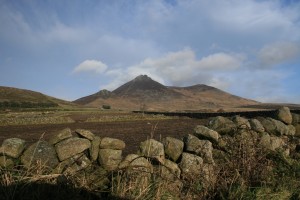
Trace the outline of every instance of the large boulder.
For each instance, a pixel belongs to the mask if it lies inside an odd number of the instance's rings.
[[[88,149],[91,147],[91,143],[88,139],[72,137],[72,138],[67,139],[62,141],[55,145],[55,147],[59,160],[62,161],[72,157],[77,154],[81,153],[87,149]]]
[[[201,171],[203,164],[203,159],[200,157],[199,156],[184,152],[182,155],[182,158],[180,164],[179,162],[179,167],[181,170],[181,175],[183,178],[194,179],[198,178],[201,173]]]
[[[220,137],[219,133],[206,127],[202,125],[199,125],[195,127],[194,132],[194,133],[198,138],[203,139],[207,139],[213,142],[218,143],[219,137]]]
[[[226,134],[233,135],[237,127],[236,126],[234,122],[227,118],[220,116],[212,118],[209,122],[208,127],[208,128],[212,129],[219,133],[220,134]]]
[[[65,139],[72,137],[71,129],[70,128],[66,128],[62,130],[55,135],[50,138],[49,143],[53,145]]]
[[[251,127],[250,123],[249,123],[248,119],[241,117],[237,115],[233,117],[232,120],[236,125],[238,128],[243,129],[250,129]]]
[[[212,151],[213,151],[212,143],[210,141],[206,140],[201,140],[194,136],[190,134],[184,138],[185,145],[186,145],[185,150],[188,152],[194,153],[202,157],[206,163],[214,163]]]
[[[260,121],[264,127],[266,131],[267,132],[271,134],[278,135],[276,136],[287,135],[294,135],[295,133],[294,129],[290,128],[282,122],[271,118],[259,118]]]
[[[21,161],[23,165],[27,168],[29,168],[38,164],[41,164],[41,166],[49,167],[53,169],[57,166],[59,162],[54,148],[52,145],[45,141],[38,141],[32,145],[27,149],[25,151],[21,157]]]
[[[276,117],[279,120],[285,123],[286,124],[291,124],[293,120],[292,117],[292,115],[289,108],[287,107],[281,107],[281,108],[277,110]]]
[[[91,131],[83,129],[76,129],[75,131],[78,135],[88,139],[91,140],[93,140],[95,136]]]
[[[163,163],[164,163],[165,157],[164,149],[164,145],[160,142],[157,141],[153,139],[149,139],[141,143],[140,146],[140,153],[145,156],[151,158],[155,159],[160,162]]]
[[[123,150],[125,147],[125,142],[121,140],[113,138],[105,137],[101,140],[100,147],[102,149],[108,149]]]
[[[109,171],[111,171],[117,169],[122,159],[122,150],[106,149],[100,149],[99,151],[99,155],[98,159],[101,166],[105,169]]]
[[[101,138],[99,136],[95,136],[94,138],[95,139],[91,141],[91,148],[90,146],[89,150],[91,161],[96,161],[98,157],[100,146]]]
[[[183,151],[184,145],[183,141],[180,140],[172,137],[166,137],[163,141],[165,153],[170,159],[176,162],[181,155]]]
[[[9,156],[13,158],[18,158],[23,151],[25,147],[25,141],[21,139],[17,138],[11,138],[3,141],[2,146],[0,148],[0,153],[4,153],[2,154]]]
[[[255,132],[261,133],[265,132],[265,128],[264,127],[259,120],[255,119],[250,119],[249,122],[252,130],[257,131]]]

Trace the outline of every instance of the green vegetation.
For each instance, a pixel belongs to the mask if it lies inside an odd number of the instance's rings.
[[[2,101],[4,102],[0,102],[0,109],[6,109],[27,108],[46,108],[57,107],[60,106],[56,103],[52,102],[31,102],[23,101],[19,102],[15,101]]]

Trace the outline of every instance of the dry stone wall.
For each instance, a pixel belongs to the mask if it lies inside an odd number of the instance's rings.
[[[291,154],[296,154],[300,157],[300,115],[296,114],[291,114],[289,108],[285,107],[277,111],[278,115],[274,118],[267,118],[259,117],[255,119],[248,119],[238,116],[227,118],[218,116],[210,119],[206,127],[201,125],[195,127],[194,133],[187,134],[182,140],[170,137],[164,138],[161,142],[151,139],[142,142],[136,154],[121,155],[126,146],[122,140],[107,137],[101,138],[95,135],[88,130],[79,129],[72,132],[69,128],[61,130],[48,141],[41,140],[27,147],[24,140],[17,138],[10,138],[5,140],[0,148],[0,168],[9,168],[19,165],[27,169],[38,165],[42,165],[47,167],[49,173],[61,174],[68,173],[75,173],[82,170],[101,169],[101,180],[108,171],[126,170],[136,178],[141,177],[141,174],[145,173],[145,177],[154,172],[159,172],[162,178],[170,180],[177,180],[201,178],[203,185],[210,185],[215,179],[214,170],[217,164],[215,163],[216,151],[220,155],[226,154],[226,149],[228,142],[232,137],[237,135],[245,139],[253,137],[257,137],[260,146],[270,151],[282,151],[287,157]],[[108,184],[107,176],[104,181],[97,181],[102,184]]]

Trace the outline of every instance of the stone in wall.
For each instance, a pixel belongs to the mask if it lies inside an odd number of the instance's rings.
[[[11,138],[4,140],[1,147],[0,148],[0,153],[4,153],[2,154],[9,156],[13,158],[18,158],[21,154],[23,151],[25,147],[25,141],[21,139],[17,138]]]
[[[0,168],[7,168],[5,169],[9,168],[12,168],[14,165],[14,161],[6,156],[0,156]]]
[[[184,152],[182,155],[182,158],[180,164],[179,162],[179,167],[181,170],[181,177],[190,179],[194,179],[198,177],[201,173],[201,171],[203,164],[203,159],[200,157],[196,155]]]
[[[183,141],[172,137],[166,137],[163,141],[165,154],[172,160],[176,162],[181,155],[183,151],[184,145]]]
[[[291,136],[295,134],[295,132],[290,128],[282,122],[271,118],[261,118],[261,117],[257,119],[261,122],[265,129],[265,131],[271,134],[279,136],[284,135],[291,135]]]
[[[181,171],[177,164],[167,159],[166,159],[164,163],[161,167],[161,177],[168,180],[176,180],[180,178]]]
[[[106,137],[105,137],[101,139],[100,148],[103,149],[108,149],[123,150],[125,147],[125,145],[124,141],[118,139]]]
[[[39,162],[40,162],[41,166],[45,166],[49,167],[53,169],[58,165],[59,161],[58,161],[54,147],[52,145],[45,141],[38,141],[32,145],[27,149],[25,151],[21,157],[21,161],[23,165],[27,168],[31,168],[29,167],[34,166]]]
[[[198,137],[200,139],[206,139],[211,141],[212,142],[218,143],[218,141],[220,137],[219,133],[206,127],[202,125],[199,125],[195,127],[194,131],[194,135]]]
[[[66,173],[73,174],[76,172],[86,168],[89,166],[90,166],[91,162],[84,153],[80,153],[59,163],[55,169],[54,172],[57,173]]]
[[[93,140],[95,136],[91,131],[83,129],[76,129],[75,132],[81,136],[90,140]]]
[[[213,149],[212,144],[210,141],[206,140],[201,140],[194,136],[190,134],[189,134],[184,138],[185,146],[186,144],[185,149],[187,152],[191,152],[196,154],[202,157],[206,163],[214,163],[214,161],[212,155],[212,151]]]
[[[251,126],[248,120],[249,119],[243,118],[245,117],[241,117],[237,115],[233,117],[232,120],[236,125],[239,129],[251,129]]]
[[[209,122],[208,128],[209,128],[216,131],[217,132],[222,135],[225,134],[227,134],[232,135],[235,131],[237,127],[236,126],[230,119],[220,116],[212,118]]]
[[[60,131],[55,135],[50,138],[49,143],[53,145],[65,139],[72,137],[71,129],[70,128],[66,128]]]
[[[293,120],[292,117],[292,115],[289,108],[287,107],[281,107],[281,108],[277,110],[276,116],[276,120],[277,119],[285,123],[286,124],[291,124]]]
[[[111,171],[117,169],[122,159],[122,150],[108,149],[100,149],[99,151],[99,155],[98,159],[101,166],[105,169],[109,171]]]
[[[249,122],[252,130],[257,131],[255,132],[261,133],[265,132],[265,129],[259,120],[255,119],[250,119]]]
[[[81,153],[87,149],[89,149],[91,145],[91,143],[88,139],[72,137],[72,138],[67,139],[62,141],[55,145],[55,147],[59,160],[62,161],[72,157],[73,156],[77,154]]]
[[[141,173],[141,172],[145,172],[149,173],[153,171],[153,167],[151,163],[144,157],[136,154],[130,154],[126,156],[124,160],[120,163],[119,168],[120,169],[125,169],[125,168],[130,171],[135,170]]]
[[[91,160],[92,161],[96,161],[98,157],[100,146],[101,138],[97,136],[96,137],[95,135],[94,140],[91,141],[91,147],[89,148],[89,152]]]
[[[143,142],[141,142],[140,147],[140,153],[145,156],[151,158],[155,159],[160,162],[163,163],[164,163],[165,157],[164,149],[164,145],[160,142],[157,141],[153,139],[150,139]]]

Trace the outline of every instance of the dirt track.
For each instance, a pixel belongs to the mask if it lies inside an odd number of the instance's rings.
[[[165,120],[151,121],[137,121],[115,122],[105,122],[101,123],[93,122],[90,123],[86,122],[82,123],[78,122],[70,124],[55,124],[37,125],[15,126],[4,126],[0,127],[0,144],[2,144],[3,140],[9,138],[16,137],[24,139],[29,143],[32,143],[36,141],[44,134],[43,138],[47,140],[54,134],[61,129],[69,127],[73,131],[79,128],[83,129],[87,129],[91,131],[96,135],[103,137],[107,136],[124,140],[126,144],[126,148],[124,152],[125,155],[129,153],[135,153],[138,149],[140,142],[150,138],[151,132],[154,132],[154,138],[158,140],[167,136],[173,136],[171,137],[181,138],[188,133],[192,133],[195,126],[199,124],[204,124],[205,120],[182,118],[178,119]]]

